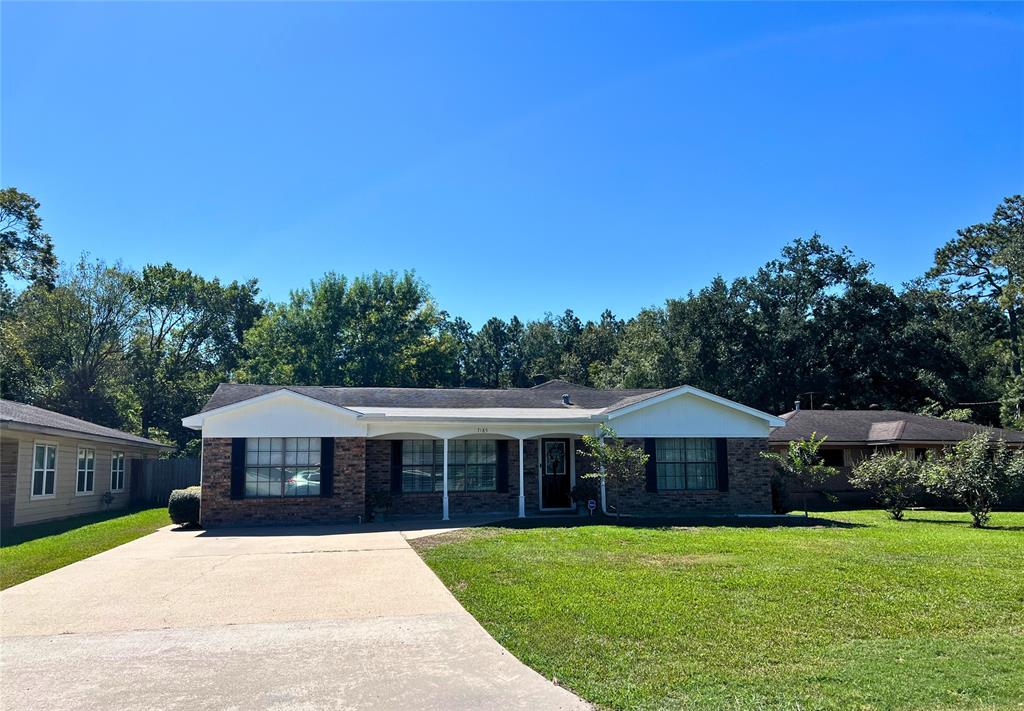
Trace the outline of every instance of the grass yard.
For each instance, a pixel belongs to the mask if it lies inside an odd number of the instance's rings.
[[[905,522],[892,522],[880,510],[820,514],[835,525],[823,527],[742,527],[723,525],[648,529],[600,525],[535,529],[479,528],[419,540],[416,545],[424,559],[483,626],[522,661],[603,708],[627,709],[1024,709],[1024,513],[996,513],[988,530],[970,529],[966,513],[910,512]]]
[[[113,511],[19,527],[3,533],[0,543],[0,589],[4,589],[148,534],[171,523],[166,508],[154,508],[142,510]]]

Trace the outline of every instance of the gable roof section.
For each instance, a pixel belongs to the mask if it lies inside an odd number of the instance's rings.
[[[639,409],[683,395],[692,395],[698,398],[739,411],[752,417],[765,420],[774,427],[786,427],[786,422],[778,417],[738,403],[689,385],[685,385],[674,388],[650,392],[642,395],[628,397],[623,401],[612,407],[608,408],[608,413],[613,417],[620,416]]]
[[[784,420],[689,386],[665,389],[618,389],[600,390],[557,380],[530,388],[502,389],[464,388],[450,389],[366,387],[288,386],[238,384],[220,384],[200,413],[183,420],[185,426],[200,427],[205,416],[237,409],[245,404],[273,397],[278,393],[286,393],[313,400],[346,410],[358,416],[377,417],[383,416],[446,419],[489,419],[533,417],[539,419],[569,419],[614,417],[687,393],[768,421],[772,426],[783,426]],[[570,404],[562,402],[562,394],[569,394]]]
[[[52,430],[62,430],[72,435],[76,434],[85,436],[116,440],[143,446],[171,449],[171,447],[146,438],[45,409],[9,400],[0,400],[0,422],[13,424],[18,429],[26,429],[31,431]]]
[[[654,395],[668,391],[651,389],[598,390],[561,381],[552,381],[533,388],[498,389],[470,388],[410,388],[254,385],[244,384],[220,384],[201,412],[204,413],[280,390],[288,390],[333,405],[358,411],[362,408],[438,408],[442,409],[545,408],[555,408],[568,411],[575,409],[605,409],[619,404],[629,399]],[[562,394],[569,394],[571,405],[562,404]]]
[[[980,426],[894,410],[799,410],[780,415],[788,423],[784,429],[773,431],[769,438],[770,442],[786,442],[809,437],[812,433],[827,436],[829,441],[836,443],[858,443],[872,445],[905,442],[930,442],[943,443],[960,441],[979,432],[987,432],[992,436],[1004,439],[1008,442],[1024,443],[1024,432]]]

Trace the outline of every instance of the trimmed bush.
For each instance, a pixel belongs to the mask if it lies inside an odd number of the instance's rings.
[[[194,486],[183,489],[178,489],[171,492],[168,505],[168,512],[172,522],[181,525],[199,525],[201,486]]]

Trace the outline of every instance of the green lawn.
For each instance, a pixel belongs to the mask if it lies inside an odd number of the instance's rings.
[[[108,512],[20,527],[3,532],[0,542],[0,589],[4,589],[148,534],[170,523],[166,507],[141,510]]]
[[[621,709],[1024,709],[1024,513],[996,513],[990,530],[971,529],[966,514],[911,512],[905,522],[892,522],[878,510],[820,514],[835,525],[823,527],[732,527],[725,525],[648,529],[600,525],[565,528],[482,528],[423,539],[417,545],[422,556],[465,606],[497,640],[528,665],[602,707]]]

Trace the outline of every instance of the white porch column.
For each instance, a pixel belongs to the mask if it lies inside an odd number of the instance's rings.
[[[519,457],[518,461],[519,471],[519,490],[518,513],[518,518],[525,518],[525,509],[524,468],[524,441],[521,437],[518,441],[519,449]]]
[[[448,476],[449,444],[448,437],[443,439],[443,520],[448,522],[449,518]]]

